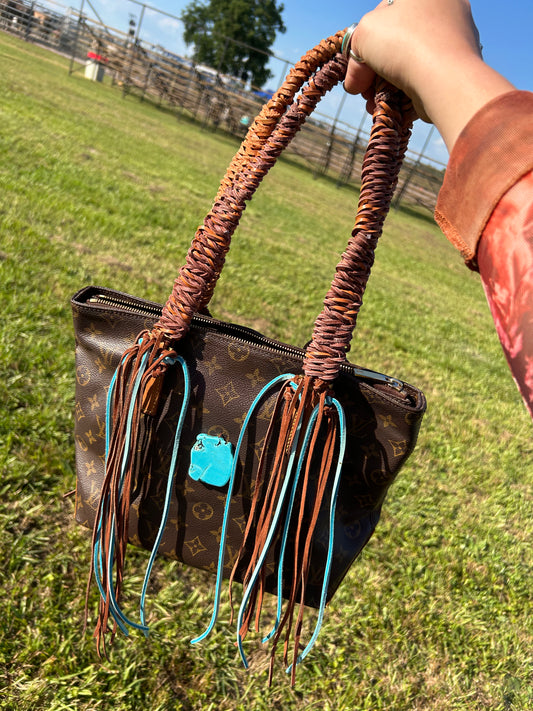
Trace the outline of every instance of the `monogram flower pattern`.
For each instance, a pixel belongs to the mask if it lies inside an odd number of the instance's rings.
[[[264,384],[283,372],[300,372],[301,362],[291,356],[274,353],[253,343],[243,343],[209,328],[191,332],[180,344],[180,351],[189,365],[192,397],[181,437],[169,513],[159,552],[205,570],[216,570],[227,491],[192,479],[188,474],[191,450],[199,432],[222,437],[235,445],[250,405]],[[328,589],[331,595],[376,526],[383,498],[414,443],[425,406],[423,395],[406,385],[415,401],[394,398],[394,391],[385,395],[369,385],[344,374],[339,380],[338,395],[347,414],[349,433],[335,523],[335,552]],[[129,313],[111,319],[112,311],[84,301],[94,292],[89,286],[74,306],[77,343],[77,395],[76,418],[77,484],[76,515],[79,522],[92,528],[104,473],[106,397],[113,371],[132,339],[131,334],[146,324]],[[132,543],[151,549],[158,531],[169,470],[177,417],[181,405],[182,387],[179,374],[169,370],[160,418],[147,462],[150,470],[143,471],[143,487],[135,495],[129,518],[129,538]],[[225,546],[224,575],[229,574],[240,549],[248,520],[258,467],[277,399],[276,391],[262,400],[244,439],[229,506]],[[329,499],[319,512],[309,580],[318,580],[306,590],[306,604],[317,605],[320,598],[329,531]],[[275,544],[266,562],[268,591],[277,592]]]

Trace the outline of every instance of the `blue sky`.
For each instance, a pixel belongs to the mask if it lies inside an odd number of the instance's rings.
[[[533,0],[512,0],[506,3],[501,0],[471,0],[472,11],[481,35],[485,60],[521,89],[533,90]],[[323,38],[350,24],[375,6],[377,0],[341,0],[330,2],[315,0],[285,0],[283,16],[287,32],[278,36],[273,48],[274,54],[281,59],[272,61],[271,68],[274,75],[268,88],[276,89],[285,69],[284,59],[294,62],[307,50]],[[169,17],[147,10],[144,14],[140,36],[143,40],[163,45],[168,50],[183,54],[188,52],[181,39],[182,24]],[[339,88],[323,101],[319,112],[334,117],[341,106],[339,117],[341,121],[357,127],[364,118],[364,104],[359,98],[343,97],[344,92]],[[120,30],[127,31],[130,14],[140,17],[141,6],[128,0],[89,0],[104,22]],[[178,17],[190,0],[152,0],[147,4]],[[447,152],[438,134],[433,131],[426,149],[427,154],[436,160],[447,162]],[[410,148],[420,152],[428,136],[429,126],[417,121]],[[86,4],[85,11],[91,16],[90,8]],[[436,3],[442,0],[427,0]]]

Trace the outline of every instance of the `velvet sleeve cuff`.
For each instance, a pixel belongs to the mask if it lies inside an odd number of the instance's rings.
[[[453,148],[435,210],[435,219],[446,236],[462,254],[468,266],[477,271],[476,251],[478,242],[491,215],[503,195],[524,175],[533,169],[533,93],[525,91],[511,91],[495,98],[474,115],[461,133]]]

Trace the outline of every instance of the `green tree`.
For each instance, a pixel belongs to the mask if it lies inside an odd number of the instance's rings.
[[[185,25],[184,38],[187,45],[194,45],[194,60],[246,81],[250,81],[255,87],[262,87],[272,74],[267,67],[270,50],[278,32],[284,33],[286,29],[282,17],[284,6],[273,0],[209,0],[205,2],[193,0],[182,13],[181,18]]]

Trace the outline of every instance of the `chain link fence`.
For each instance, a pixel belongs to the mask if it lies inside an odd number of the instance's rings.
[[[129,0],[139,8],[139,16],[130,20],[127,32],[111,27],[99,16],[89,0],[81,0],[80,8],[66,7],[51,0],[44,2],[28,2],[24,0],[0,0],[0,29],[59,52],[70,59],[69,73],[83,73],[86,78],[95,81],[109,81],[121,91],[123,96],[131,95],[193,118],[203,125],[224,130],[238,137],[242,137],[251,121],[273,92],[247,85],[237,78],[225,75],[216,69],[200,65],[157,44],[141,39],[146,12],[159,13],[180,22],[178,18],[136,0]],[[296,136],[288,150],[318,176],[327,176],[339,185],[359,184],[361,161],[368,138],[364,117],[356,127],[339,120],[344,96],[334,117],[315,112]],[[432,211],[442,182],[445,166],[423,154],[431,136],[431,131],[420,154],[408,151],[400,177],[395,206],[403,202],[418,205]],[[290,67],[290,61],[269,54],[270,66],[279,69],[279,84]],[[231,39],[225,44],[229,52]]]

